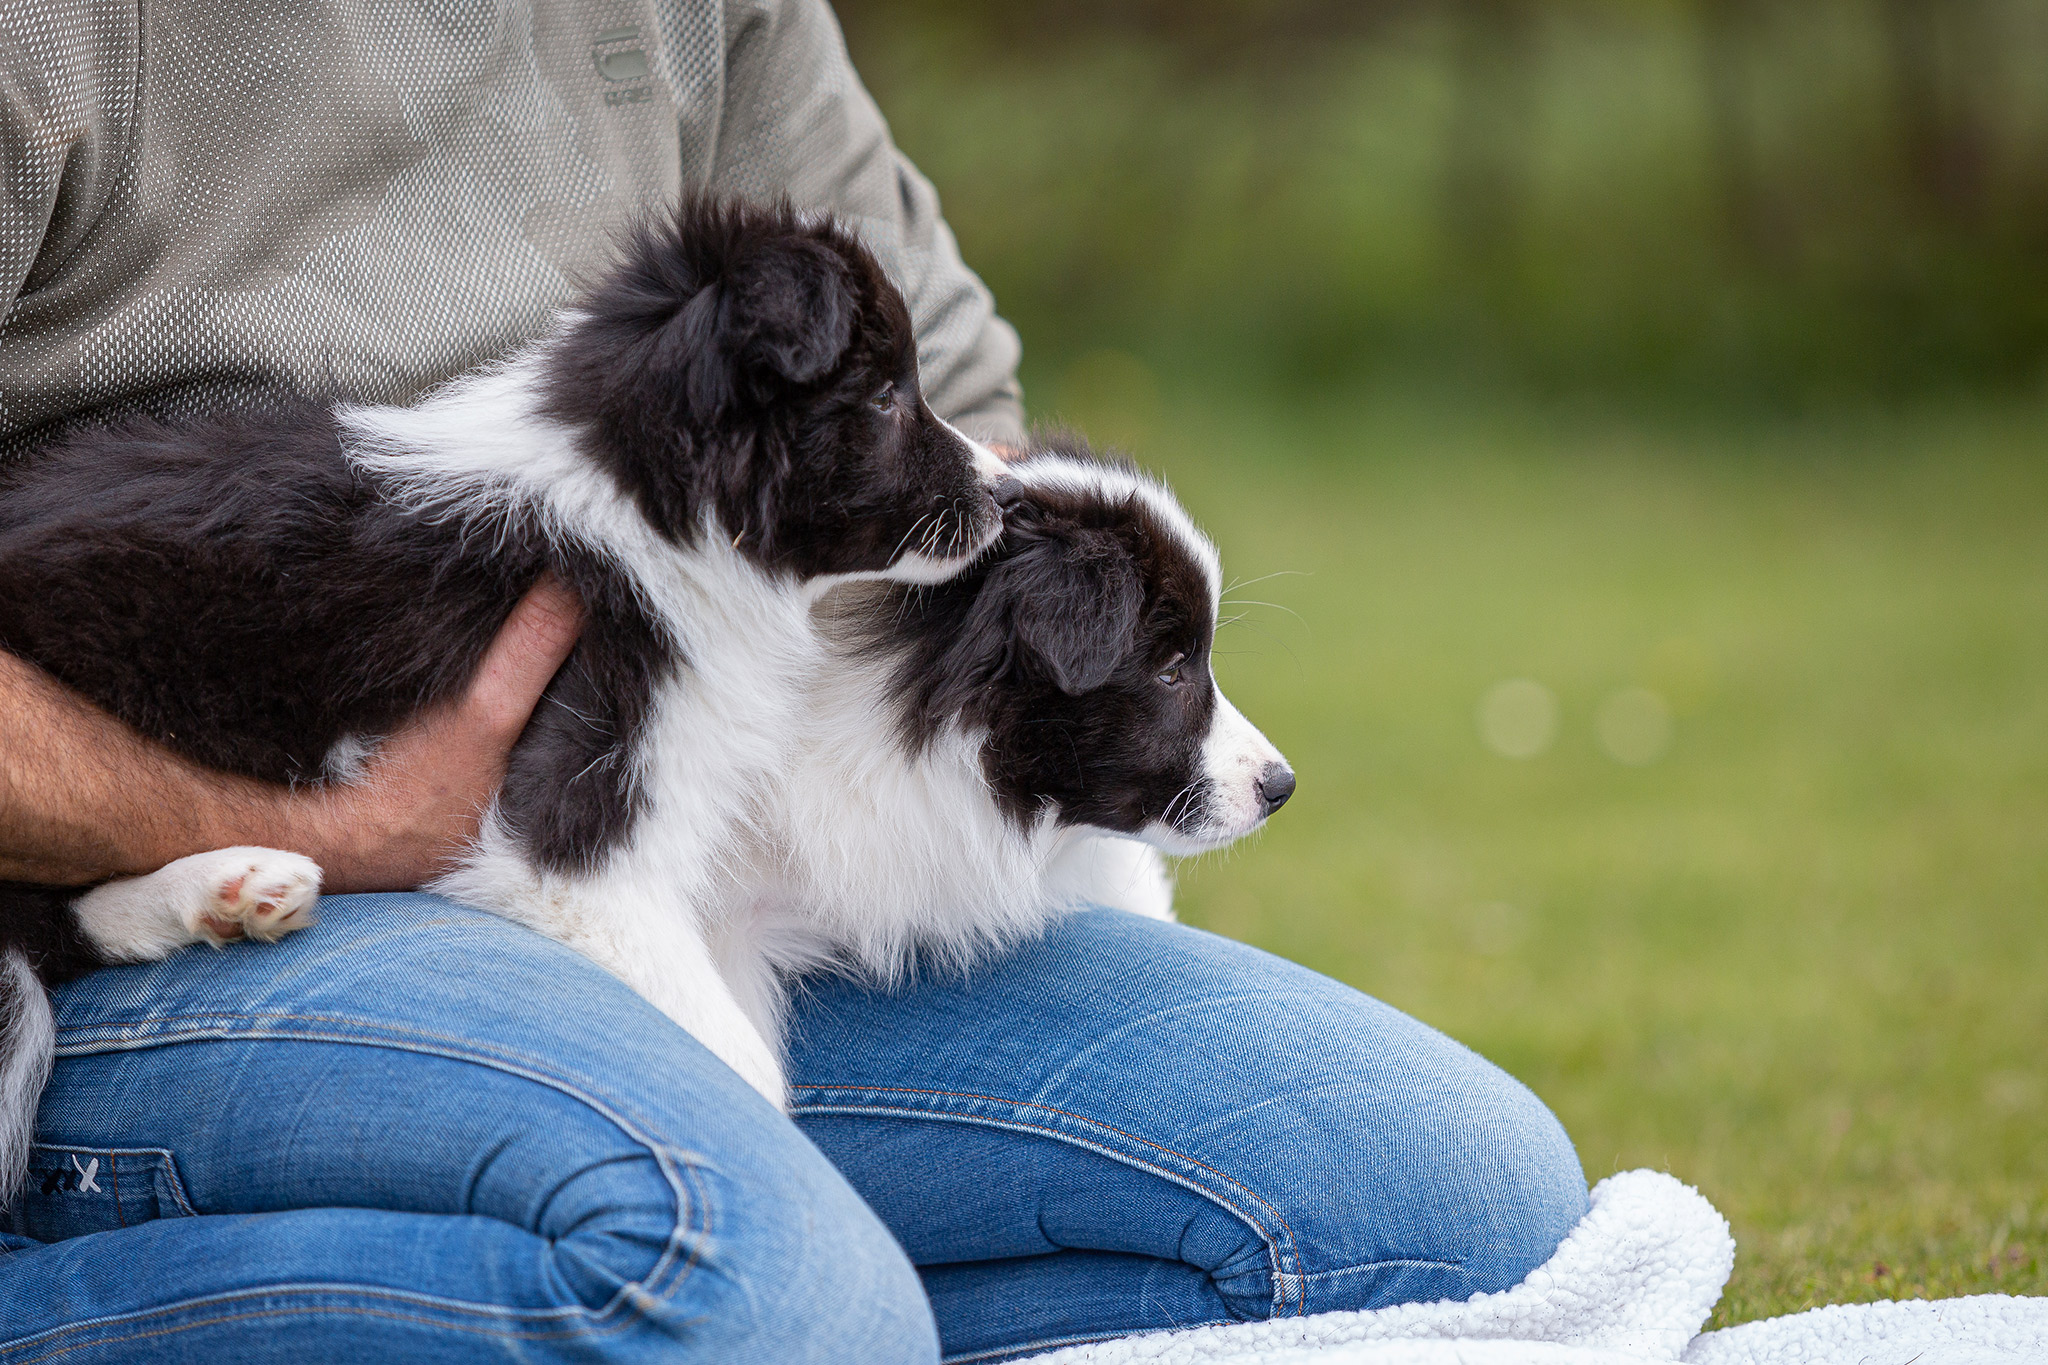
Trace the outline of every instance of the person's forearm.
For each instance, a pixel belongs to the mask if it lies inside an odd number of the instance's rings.
[[[0,879],[55,884],[81,884],[119,875],[149,872],[173,859],[210,848],[252,843],[273,846],[294,842],[308,803],[286,790],[205,770],[146,740],[23,661],[0,652]]]
[[[507,757],[549,681],[574,647],[582,625],[582,606],[573,593],[548,576],[527,593],[495,638],[463,695],[413,718],[383,741],[362,776],[350,783],[288,788],[223,774],[195,765],[139,735],[28,664],[0,651],[0,880],[76,885],[154,870],[180,857],[224,847],[259,846],[299,853],[322,865],[324,889],[335,892],[404,890],[423,885],[467,847],[505,772]]]

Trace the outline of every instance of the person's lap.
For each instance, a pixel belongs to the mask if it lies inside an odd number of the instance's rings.
[[[933,1316],[949,1359],[992,1359],[1052,1343],[1177,1325],[1465,1295],[1510,1284],[1547,1255],[1585,1206],[1585,1186],[1564,1134],[1528,1091],[1441,1035],[1316,974],[1198,931],[1097,911],[964,978],[938,977],[892,996],[832,978],[813,983],[797,1009],[790,1058],[798,1132],[692,1041],[594,966],[516,926],[424,896],[330,898],[322,925],[285,941],[104,972],[59,992],[62,1058],[41,1110],[37,1161],[0,1263],[0,1360],[931,1359]],[[891,1232],[922,1270],[926,1302]]]
[[[949,1358],[1166,1327],[1468,1296],[1509,1286],[1546,1258],[1587,1206],[1585,1181],[1564,1130],[1526,1088],[1457,1043],[1379,1002],[1289,962],[1205,932],[1101,910],[1068,921],[1052,935],[962,979],[941,978],[892,1003],[841,979],[816,982],[793,1028],[790,1071],[797,1120],[883,1218],[922,1270]]]
[[[238,1361],[548,1359],[859,1360],[874,1339],[903,1343],[875,1360],[929,1359],[931,1328],[912,1274],[882,1228],[826,1162],[751,1089],[611,977],[555,944],[489,916],[419,896],[327,899],[322,924],[275,945],[192,951],[158,965],[107,970],[58,992],[60,1061],[39,1113],[39,1160],[16,1216],[19,1232],[56,1243],[0,1255],[0,1360]],[[814,1296],[845,1306],[840,1337],[795,1310]]]

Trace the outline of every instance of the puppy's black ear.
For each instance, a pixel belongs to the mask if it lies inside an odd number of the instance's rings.
[[[1004,572],[1014,574],[1012,620],[1019,644],[1043,664],[1061,691],[1074,696],[1104,685],[1133,643],[1143,605],[1143,588],[1133,556],[1115,536],[1105,531],[1084,531],[1077,534],[1049,536],[1003,565]]]
[[[860,249],[828,228],[807,225],[786,207],[765,209],[699,197],[682,203],[672,220],[642,222],[624,240],[620,265],[594,289],[554,359],[548,405],[556,416],[604,424],[624,438],[645,440],[653,450],[668,449],[684,431],[719,421],[734,401],[774,402],[792,387],[815,383],[837,367],[855,339],[863,302],[848,253]]]
[[[809,385],[833,372],[852,344],[860,306],[846,262],[829,245],[812,238],[786,236],[760,244],[735,266],[726,284],[725,324],[728,329],[729,353],[765,398],[781,387]]]

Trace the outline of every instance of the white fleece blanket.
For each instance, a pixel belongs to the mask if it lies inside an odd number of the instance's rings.
[[[1734,1243],[1726,1221],[1700,1193],[1665,1174],[1640,1169],[1610,1177],[1592,1191],[1591,1208],[1549,1261],[1512,1289],[1470,1299],[1161,1333],[1063,1349],[1031,1358],[1030,1365],[1426,1365],[1642,1365],[1646,1362],[1724,1365],[2048,1365],[2048,1298],[1981,1297],[1830,1307],[1699,1335],[1733,1267]]]

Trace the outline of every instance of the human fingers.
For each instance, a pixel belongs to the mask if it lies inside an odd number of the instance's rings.
[[[516,605],[488,648],[458,708],[501,740],[507,747],[526,724],[545,689],[574,648],[584,623],[583,604],[575,592],[550,573],[543,576]]]

